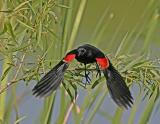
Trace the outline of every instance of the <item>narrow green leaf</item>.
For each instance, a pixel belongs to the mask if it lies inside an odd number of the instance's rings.
[[[13,41],[17,44],[16,37],[14,33],[15,33],[11,24],[10,20],[8,20],[7,23],[7,28],[9,31],[12,37]]]
[[[10,119],[12,111],[12,110],[14,99],[12,95],[10,95],[9,98],[8,102],[5,107],[5,113],[4,120],[5,124],[10,124]],[[0,124],[1,124],[1,123],[0,122]]]
[[[94,89],[102,80],[102,78],[101,78],[97,80],[93,83],[93,84],[91,88]]]
[[[63,88],[61,88],[61,95],[60,108],[59,113],[60,111],[58,118],[57,117],[57,122],[55,123],[60,124],[62,124],[63,121],[65,116],[65,112],[67,107],[67,103],[66,99],[65,95],[66,97],[65,93],[65,89]]]
[[[22,7],[26,4],[30,2],[32,0],[27,0],[29,1],[25,1],[18,5],[13,11],[16,11]]]
[[[65,12],[64,17],[62,24],[63,25],[62,34],[62,45],[63,49],[62,53],[65,53],[67,49],[69,41],[68,38],[69,38],[69,34],[71,30],[71,28],[72,22],[71,24],[73,16],[72,17],[73,13],[73,10],[74,2],[75,1],[71,0],[69,1],[68,2],[68,6],[69,6],[73,9],[69,9]]]
[[[129,63],[127,63],[129,64],[125,66],[121,71],[121,72],[125,72],[126,71],[133,66],[144,57],[142,56],[144,55],[140,56],[135,59]]]
[[[96,25],[92,35],[91,36],[90,40],[95,43],[99,42],[96,40],[95,40],[97,36],[97,34],[100,32],[104,32],[102,31],[104,26],[102,26],[106,16],[107,16],[108,13],[110,9],[110,7],[107,7],[102,15],[98,21],[98,23]],[[105,27],[106,27],[106,26],[105,25]]]
[[[121,51],[124,44],[128,35],[128,32],[127,32],[121,42],[115,54],[115,57],[117,57],[120,52]]]
[[[57,4],[56,4],[56,6],[68,9],[72,8],[68,6],[67,5]]]
[[[3,124],[4,120],[5,111],[6,101],[5,102],[6,98],[6,94],[7,96],[6,92],[7,91],[3,92],[4,93],[0,94],[0,107],[1,105],[0,110],[0,122],[2,122],[2,124]],[[6,63],[10,63],[10,59],[8,58],[4,60],[2,68],[2,73],[3,73],[7,70],[9,70],[7,69],[11,66]],[[8,75],[7,74],[1,82],[1,86],[6,85],[7,85],[8,81],[7,83],[8,79]]]
[[[74,98],[70,90],[66,85],[65,83],[62,83],[64,87],[71,99],[73,102],[73,98]]]
[[[158,87],[156,87],[151,97],[147,103],[143,112],[140,118],[139,123],[140,124],[144,124],[148,123],[148,122],[150,118],[154,107],[156,102],[157,96],[159,92],[158,91]]]
[[[87,118],[87,120],[83,123],[86,124],[91,124],[96,113],[102,104],[108,92],[108,90],[105,90],[104,92],[97,101],[93,109]]]
[[[41,43],[42,33],[42,22],[40,20],[39,25],[37,37],[37,43],[40,47],[43,51],[43,46],[44,46],[42,41]]]
[[[134,120],[137,113],[136,113],[141,101],[143,93],[141,92],[137,97],[135,100],[135,101],[131,109],[130,115],[128,120],[128,124],[134,124]]]
[[[25,27],[34,31],[35,29],[24,22],[23,22],[17,18],[16,20]]]
[[[112,124],[122,124],[121,120],[123,113],[124,110],[123,109],[118,107],[116,111],[115,112],[114,117],[112,121]]]
[[[6,68],[3,73],[1,77],[1,81],[3,81],[4,77],[5,78],[9,72],[11,68],[11,66],[10,66]]]
[[[111,41],[108,43],[108,47],[109,45],[111,49],[114,47],[112,46],[116,44],[112,43],[115,41],[121,29],[125,20],[125,17],[123,17],[120,22],[119,22],[114,34],[112,37]],[[117,42],[115,42],[115,43],[116,43]]]
[[[51,124],[51,119],[53,112],[54,103],[55,99],[55,94],[53,94],[48,98],[49,100],[48,107],[45,109],[47,110],[44,115],[45,115],[44,122],[43,124]]]
[[[69,51],[73,46],[73,44],[77,35],[81,20],[82,20],[82,17],[84,13],[85,7],[86,9],[87,0],[81,0],[77,14],[75,18],[74,24],[73,25],[73,29],[72,30],[70,39],[68,45],[67,51]]]
[[[4,24],[2,32],[0,32],[0,35],[2,35],[7,31],[7,27],[6,24]]]
[[[153,35],[159,20],[159,12],[160,11],[156,10],[151,20],[147,34],[145,39],[143,47],[143,51],[146,51],[144,50],[148,47],[149,43],[151,40],[152,35]]]
[[[17,120],[13,123],[15,124],[18,124],[23,120],[27,117],[26,116],[22,116],[24,117],[21,117]]]

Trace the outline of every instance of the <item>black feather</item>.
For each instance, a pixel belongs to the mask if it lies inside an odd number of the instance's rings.
[[[111,95],[111,96],[116,103],[120,106],[122,106],[126,108],[126,110],[129,106],[130,108],[133,103],[133,97],[132,97],[130,92],[129,89],[125,83],[125,82],[122,77],[118,72],[112,65],[111,62],[109,68],[103,71],[107,81],[107,86]]]
[[[37,84],[33,89],[33,91],[32,89],[34,95],[41,97],[44,97],[49,95],[55,90],[56,90],[62,81],[64,77],[64,73],[67,68],[68,68],[69,64],[62,61],[60,61],[57,65],[44,76]]]

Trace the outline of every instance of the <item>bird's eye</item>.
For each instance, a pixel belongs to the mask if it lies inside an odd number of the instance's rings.
[[[84,53],[85,51],[85,49],[82,49],[81,52]]]
[[[85,53],[87,51],[83,48],[80,48],[78,51],[82,53]]]
[[[81,56],[85,54],[86,53],[86,49],[82,48],[79,48],[78,51],[78,56]]]

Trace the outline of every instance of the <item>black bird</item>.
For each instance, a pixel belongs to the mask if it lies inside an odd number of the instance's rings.
[[[93,63],[97,63],[102,71],[106,79],[106,83],[110,94],[114,101],[121,107],[125,107],[126,109],[132,105],[133,103],[133,97],[132,97],[130,92],[129,89],[125,83],[125,82],[122,77],[119,73],[113,66],[110,61],[107,57],[105,57],[104,53],[97,48],[91,45],[87,44],[85,44],[73,50],[66,54],[66,56],[54,67],[41,79],[33,89],[33,94],[40,97],[44,97],[51,94],[54,91],[54,89],[55,91],[62,81],[64,77],[64,74],[69,65],[71,61],[75,59],[80,62],[84,64],[86,68],[86,64]],[[85,69],[85,74],[87,80],[87,76],[86,71]]]

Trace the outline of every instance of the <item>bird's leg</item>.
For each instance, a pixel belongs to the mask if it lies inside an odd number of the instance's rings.
[[[97,72],[96,77],[99,75],[100,78],[101,76],[101,71],[98,64],[96,62],[96,68]]]
[[[91,80],[89,76],[89,71],[87,75],[87,71],[86,64],[85,65],[85,73],[86,83],[90,84]],[[85,85],[86,87],[86,84]]]

